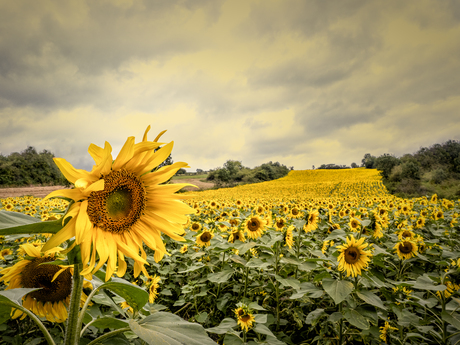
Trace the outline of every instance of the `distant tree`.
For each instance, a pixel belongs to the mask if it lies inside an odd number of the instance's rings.
[[[180,168],[177,172],[176,174],[178,175],[182,175],[186,173],[187,172],[184,168]]]
[[[372,169],[376,167],[375,166],[376,157],[371,155],[370,153],[366,153],[364,156],[364,158],[362,160],[362,166],[368,169]]]
[[[197,167],[196,172],[198,174],[204,173],[203,172],[203,170],[202,169],[198,169]]]
[[[354,162],[352,163],[351,164],[351,168],[358,168],[358,165]]]
[[[390,175],[393,168],[394,167],[400,164],[400,160],[396,157],[394,155],[388,154],[387,153],[375,159],[375,168],[379,170],[380,170],[381,174],[383,178],[388,179]]]

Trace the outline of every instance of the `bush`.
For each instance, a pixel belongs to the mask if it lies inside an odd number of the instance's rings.
[[[448,175],[444,168],[438,168],[432,171],[432,177],[431,182],[435,183],[436,184],[440,184],[449,177],[448,176]]]

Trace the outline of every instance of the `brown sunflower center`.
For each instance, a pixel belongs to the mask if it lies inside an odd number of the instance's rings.
[[[411,232],[406,230],[406,232],[405,230],[402,234],[402,237],[412,237],[412,236]]]
[[[280,220],[276,222],[276,226],[279,228],[282,228],[284,225],[284,221],[282,220]]]
[[[260,228],[260,224],[258,220],[256,218],[252,218],[248,223],[248,229],[251,231],[256,231]]]
[[[354,220],[352,220],[351,225],[352,228],[357,228],[359,224],[358,221]]]
[[[96,226],[106,231],[117,233],[122,233],[127,230],[136,223],[143,213],[146,203],[146,191],[141,181],[131,173],[124,170],[111,172],[107,175],[103,176],[104,182],[104,190],[91,193],[88,199],[88,207],[87,211],[90,221]]]
[[[248,314],[246,314],[240,317],[240,320],[244,322],[248,322],[251,318],[252,317]]]
[[[412,252],[413,251],[413,247],[411,243],[409,242],[403,242],[399,247],[399,251],[404,254],[408,254]]]
[[[35,258],[28,264],[23,269],[21,277],[21,282],[24,288],[42,288],[41,290],[33,291],[29,295],[39,301],[45,302],[52,302],[65,301],[71,292],[71,276],[70,269],[68,269],[63,272],[52,282],[53,277],[61,268],[60,266],[47,264],[41,265],[40,264],[52,261],[54,261],[54,258],[47,257],[49,258]]]
[[[200,227],[200,225],[196,223],[195,222],[192,226],[193,231],[194,230],[198,230]]]
[[[299,214],[299,210],[295,208],[294,207],[291,211],[292,214],[294,215],[298,215]]]
[[[201,235],[200,239],[202,242],[206,242],[210,241],[212,237],[210,232],[205,232]]]
[[[355,247],[351,247],[347,249],[346,248],[344,256],[345,260],[348,264],[353,264],[357,262],[360,258],[361,255],[359,249]]]

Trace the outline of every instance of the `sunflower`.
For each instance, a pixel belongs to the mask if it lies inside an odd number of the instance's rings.
[[[210,231],[204,230],[206,231],[204,231],[196,237],[196,243],[200,246],[206,247],[210,246],[210,241],[214,236],[214,234]]]
[[[261,218],[262,217],[256,216],[252,216],[245,221],[244,225],[248,235],[249,238],[255,239],[261,237],[264,230],[265,224],[266,226],[266,221]]]
[[[7,286],[6,290],[18,288],[43,288],[23,296],[23,307],[31,311],[38,316],[46,318],[48,321],[60,323],[67,319],[67,308],[69,307],[72,281],[73,268],[45,263],[57,260],[57,255],[62,249],[57,247],[44,252],[40,252],[41,247],[37,247],[29,243],[20,245],[27,255],[28,259],[22,259],[14,265],[4,269],[0,272],[3,276],[0,281],[4,281]],[[12,319],[20,317],[25,318],[26,314],[16,308],[12,313]],[[83,292],[80,303],[84,303],[87,297]],[[90,287],[89,282],[85,281],[83,287]]]
[[[4,261],[6,260],[4,256],[11,255],[13,254],[13,252],[11,248],[5,248],[0,251],[0,259]]]
[[[291,249],[293,244],[294,244],[293,237],[293,231],[295,228],[296,227],[292,225],[286,230],[285,237],[285,241],[287,246]]]
[[[42,249],[46,251],[73,237],[80,246],[84,268],[82,274],[94,273],[107,263],[105,280],[109,279],[116,270],[119,277],[125,274],[127,266],[125,255],[134,259],[134,276],[136,277],[142,272],[148,275],[144,265],[147,264],[143,243],[155,251],[154,259],[159,262],[167,252],[160,234],[165,233],[174,240],[183,241],[183,226],[187,221],[187,214],[194,213],[194,209],[179,200],[187,197],[173,194],[188,184],[161,184],[171,178],[180,168],[188,167],[187,163],[180,162],[165,166],[151,172],[169,156],[172,150],[173,142],[158,149],[163,143],[156,142],[164,132],[160,133],[154,141],[146,141],[150,125],[145,132],[142,142],[135,144],[135,137],[129,137],[115,160],[112,159],[111,146],[106,141],[104,149],[91,143],[88,151],[96,163],[90,172],[75,168],[63,158],[53,158],[56,164],[67,179],[74,184],[76,188],[55,191],[49,194],[45,199],[56,197],[67,197],[74,201],[65,218],[72,217],[65,227],[52,237]],[[96,266],[97,255],[100,260]]]
[[[244,237],[244,232],[240,230],[236,229],[233,229],[228,239],[228,242],[233,243],[237,240],[242,241],[240,242],[245,242],[246,240],[245,235]]]
[[[197,232],[201,230],[202,227],[200,223],[198,222],[193,222],[191,225],[190,229],[193,231]]]
[[[159,283],[161,279],[162,278],[154,274],[154,277],[149,277],[147,283],[148,288],[149,292],[149,303],[153,303],[156,298],[158,297],[158,293],[157,290],[159,287]]]
[[[180,252],[182,254],[183,254],[187,252],[188,250],[188,246],[189,245],[185,244],[181,247]]]
[[[291,218],[298,218],[302,216],[302,214],[300,210],[296,207],[292,207],[294,208],[291,208],[290,213]]]
[[[351,231],[355,232],[359,232],[359,230],[361,223],[355,218],[351,218],[348,224],[351,230]]]
[[[385,321],[385,325],[381,327],[380,328],[380,337],[378,337],[386,343],[387,337],[388,332],[392,330],[398,330],[398,328],[394,327],[392,327],[388,321]]]
[[[407,259],[409,259],[417,255],[418,251],[418,247],[416,243],[413,241],[407,239],[397,243],[394,247],[394,249],[396,249],[398,257],[402,260]]]
[[[352,234],[349,238],[348,236],[345,244],[337,246],[337,249],[339,249],[340,254],[338,258],[339,265],[338,267],[340,271],[346,271],[348,276],[356,277],[356,276],[361,274],[361,270],[366,268],[371,260],[372,254],[370,250],[363,250],[369,245],[366,243],[364,243],[365,238],[363,237],[357,241]]]
[[[307,223],[303,227],[306,233],[310,232],[318,228],[319,213],[318,210],[311,210],[309,214],[307,219]]]
[[[251,310],[244,304],[240,303],[238,303],[239,306],[234,311],[237,318],[237,323],[241,328],[247,332],[252,326],[255,319],[253,315]]]
[[[415,234],[412,230],[406,229],[402,229],[404,230],[399,231],[398,235],[398,239],[401,240],[414,240],[415,238]]]
[[[279,231],[280,231],[285,227],[286,223],[286,219],[283,217],[276,217],[275,224],[275,229]]]

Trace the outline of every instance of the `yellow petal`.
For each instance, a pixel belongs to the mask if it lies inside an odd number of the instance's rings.
[[[81,189],[64,189],[60,190],[57,190],[52,192],[45,197],[42,201],[55,197],[64,197],[69,198],[75,201],[78,201],[84,198],[84,196],[80,190]]]
[[[114,162],[112,168],[112,170],[118,170],[122,168],[133,156],[134,152],[134,144],[135,138],[133,137],[129,137],[123,146],[120,152]]]
[[[78,215],[76,220],[75,231],[75,237],[76,241],[74,241],[78,244],[82,243],[89,236],[86,236],[88,232],[91,228],[91,223],[87,213],[88,200],[84,200],[81,204]]]
[[[160,149],[153,155],[151,160],[146,164],[142,166],[135,170],[139,175],[141,175],[152,170],[152,169],[156,167],[166,160],[171,153],[173,148],[174,142],[171,142]]]
[[[149,124],[144,133],[143,139],[143,142],[146,142],[147,140],[147,135],[151,128],[151,127]]]
[[[42,248],[40,251],[45,252],[55,247],[56,247],[65,241],[75,236],[75,225],[76,221],[74,216],[67,224],[67,225],[49,239],[46,243]]]
[[[96,191],[100,191],[104,189],[105,183],[103,179],[101,179],[93,183],[83,191],[83,195],[88,196],[89,196],[91,192]]]
[[[80,169],[76,169],[68,162],[65,159],[61,158],[53,158],[54,161],[60,170],[66,178],[66,179],[72,183],[75,183],[78,179],[83,178],[90,180],[95,180],[95,177],[93,176],[88,172],[84,170]]]
[[[160,132],[154,140],[154,142],[157,142],[160,138],[167,130],[163,130],[165,131]]]

